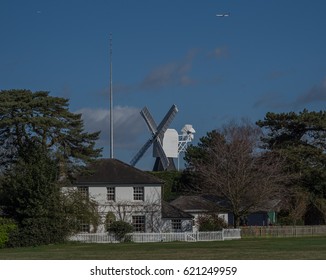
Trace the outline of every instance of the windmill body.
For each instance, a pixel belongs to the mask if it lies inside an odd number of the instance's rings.
[[[130,163],[134,167],[148,149],[149,147],[153,145],[153,155],[156,159],[154,164],[153,171],[176,170],[174,162],[174,158],[179,158],[179,153],[184,152],[186,148],[188,143],[193,140],[193,134],[195,131],[191,125],[186,125],[181,131],[183,135],[178,135],[178,132],[174,129],[170,129],[168,128],[178,111],[176,105],[173,105],[158,126],[157,125],[149,111],[145,106],[140,113],[144,119],[146,123],[151,134],[151,138],[148,140],[146,142],[139,151],[133,158]]]

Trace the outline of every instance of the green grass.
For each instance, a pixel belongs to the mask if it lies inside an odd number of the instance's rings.
[[[23,248],[4,249],[0,249],[0,259],[15,260],[31,259],[36,260],[48,260],[52,259],[61,260],[93,260],[100,259],[129,260],[142,259],[147,260],[202,259],[212,259],[239,260],[243,259],[260,260],[272,259],[276,260],[295,259],[319,259],[326,260],[326,237],[305,237],[301,238],[245,238],[240,240],[207,242],[183,242],[161,243],[142,243],[102,244],[94,244],[72,243]]]

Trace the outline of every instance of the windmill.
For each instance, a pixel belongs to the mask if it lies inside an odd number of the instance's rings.
[[[195,131],[191,124],[186,124],[181,130],[182,134],[180,135],[179,136],[178,149],[178,153],[187,151],[186,150],[189,142],[190,143],[194,138],[194,135]]]
[[[179,155],[181,152],[185,153],[188,146],[188,145],[194,138],[194,133],[196,132],[192,126],[193,125],[187,124],[181,129],[182,134],[180,135],[178,135],[178,169],[179,171]]]
[[[157,127],[156,123],[146,106],[139,112],[144,119],[151,133],[151,138],[147,141],[133,158],[130,163],[133,167],[137,163],[152,144],[153,144],[153,155],[156,159],[153,170],[155,171],[162,170],[174,170],[175,168],[173,160],[173,157],[177,157],[178,151],[178,134],[173,132],[175,131],[168,128],[178,111],[177,106],[173,105]]]

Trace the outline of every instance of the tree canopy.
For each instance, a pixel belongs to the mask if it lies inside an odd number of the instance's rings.
[[[84,164],[100,155],[101,149],[95,149],[95,142],[98,138],[100,132],[90,133],[84,132],[83,121],[82,123],[81,114],[75,114],[68,111],[68,99],[50,96],[48,92],[44,91],[16,90],[0,90],[0,145],[1,169],[7,168],[16,161],[19,151],[30,142],[37,143],[52,153],[52,155],[61,160],[62,167],[65,166],[67,172],[71,172],[76,167]]]
[[[310,207],[318,208],[322,216],[326,215],[325,209],[326,201],[326,130],[326,111],[311,112],[306,109],[298,113],[293,112],[285,113],[267,113],[264,119],[257,122],[257,125],[261,127],[265,132],[264,138],[262,136],[263,148],[281,155],[286,159],[285,164],[286,170],[296,175],[297,179],[292,182],[292,186],[297,194],[294,200],[293,204],[297,204],[298,197],[304,197],[311,196],[306,200]],[[320,223],[314,217],[312,223]],[[301,194],[297,191],[301,188]],[[317,217],[316,212],[312,215]]]
[[[211,194],[221,198],[223,202],[220,207],[234,214],[235,226],[239,226],[240,217],[245,216],[266,205],[268,201],[280,198],[280,188],[282,184],[288,178],[286,174],[282,172],[282,161],[271,153],[261,153],[258,147],[260,132],[259,128],[247,123],[240,124],[231,123],[220,130],[213,130],[200,139],[198,146],[190,146],[187,151],[185,158],[189,166],[197,175],[197,179],[193,190],[205,194]]]
[[[91,201],[83,201],[77,191],[73,193],[63,193],[58,178],[59,171],[56,163],[42,146],[37,143],[28,143],[20,152],[16,163],[10,170],[5,172],[0,181],[0,204],[4,215],[15,221],[18,227],[9,240],[10,246],[31,246],[61,242],[65,241],[70,234],[77,231],[81,220],[91,223],[96,226],[99,218],[98,213],[95,213],[94,209],[96,205]]]
[[[80,114],[71,113],[68,108],[68,99],[50,96],[47,91],[13,90],[1,90],[0,95],[0,169],[1,173],[0,180],[0,198],[1,214],[13,220],[18,228],[9,236],[9,246],[21,246],[46,244],[64,241],[71,233],[77,231],[81,222],[91,224],[95,229],[100,221],[96,203],[90,199],[85,201],[77,191],[63,192],[61,187],[70,184],[69,180],[89,162],[100,156],[101,149],[95,148],[95,142],[98,138],[100,132],[90,133],[85,132]]]

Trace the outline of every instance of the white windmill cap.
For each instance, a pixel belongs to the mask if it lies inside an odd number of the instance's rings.
[[[192,126],[191,124],[186,124],[181,130],[182,133],[185,134],[192,134],[196,132]]]

